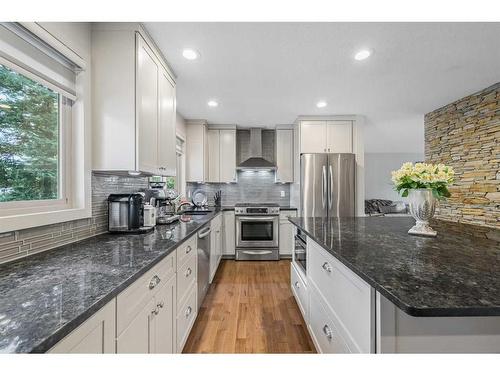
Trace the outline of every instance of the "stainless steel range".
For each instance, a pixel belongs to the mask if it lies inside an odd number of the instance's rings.
[[[279,260],[279,204],[273,204],[243,203],[235,205],[235,221],[236,243],[236,260]]]

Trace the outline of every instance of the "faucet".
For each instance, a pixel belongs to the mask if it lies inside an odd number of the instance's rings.
[[[176,213],[180,213],[181,206],[182,207],[186,205],[190,205],[188,206],[193,207],[194,205],[193,203],[186,201],[180,203],[179,204],[176,209]]]

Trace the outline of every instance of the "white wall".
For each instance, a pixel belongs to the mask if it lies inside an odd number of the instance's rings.
[[[403,200],[394,189],[391,179],[391,171],[398,169],[405,162],[415,162],[424,160],[424,152],[420,153],[365,153],[365,199],[386,199],[396,201]]]

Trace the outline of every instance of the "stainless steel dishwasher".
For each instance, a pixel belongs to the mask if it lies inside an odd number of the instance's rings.
[[[207,292],[209,287],[209,280],[210,258],[211,244],[211,228],[209,223],[198,232],[197,251],[198,260],[197,269],[198,293],[198,309],[200,308]]]

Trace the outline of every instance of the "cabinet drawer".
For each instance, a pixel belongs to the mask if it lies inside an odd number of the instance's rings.
[[[373,306],[372,302],[374,297],[370,286],[312,240],[308,239],[307,245],[309,258],[308,271],[309,278],[315,285],[327,304],[339,321],[340,329],[344,331],[345,335],[360,352],[367,353],[371,352],[373,333],[372,314]]]
[[[305,321],[308,322],[308,316],[309,304],[307,287],[298,273],[293,263],[292,262],[291,269],[291,285],[292,291],[296,299],[298,305],[301,311]]]
[[[177,248],[177,262],[178,266],[182,266],[187,260],[188,258],[196,253],[197,242],[196,238],[196,234],[189,239]]]
[[[321,301],[321,298],[316,291],[314,287],[310,287],[310,318],[309,325],[311,334],[319,352],[322,353],[350,353],[349,348],[337,327],[332,316],[328,314],[328,310]]]
[[[117,335],[119,335],[138,313],[142,310],[144,306],[154,295],[161,285],[167,282],[175,273],[175,252],[173,252],[147,272],[131,285],[117,296]]]
[[[197,258],[194,252],[192,254],[182,266],[178,267],[177,274],[177,301],[182,304],[191,287],[194,282],[196,286],[196,276]]]
[[[181,306],[178,313],[177,318],[177,351],[179,354],[182,350],[189,335],[192,326],[196,318],[197,314],[197,289],[195,283],[190,290],[188,296],[186,300]]]

